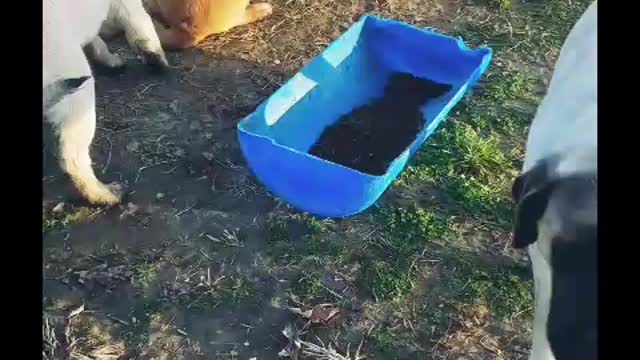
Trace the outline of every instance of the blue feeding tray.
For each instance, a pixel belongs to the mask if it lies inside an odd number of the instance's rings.
[[[248,164],[257,177],[270,191],[296,208],[323,217],[344,217],[356,214],[370,207],[382,194],[403,169],[410,158],[433,132],[452,108],[477,81],[486,70],[492,57],[491,48],[483,47],[473,50],[467,48],[462,40],[418,28],[396,21],[365,15],[257,108],[254,112],[240,121],[237,128],[240,146]],[[426,124],[415,140],[389,166],[385,174],[379,176],[364,173],[314,156],[308,153],[326,128],[354,109],[382,96],[389,77],[393,72],[402,72],[453,86],[450,91],[437,99],[431,99],[421,109]]]

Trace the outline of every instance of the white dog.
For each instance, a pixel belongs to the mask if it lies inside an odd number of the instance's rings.
[[[120,189],[118,185],[107,186],[98,180],[93,172],[89,151],[96,127],[95,93],[94,82],[87,56],[96,62],[109,67],[118,67],[124,64],[120,58],[110,53],[105,43],[98,35],[103,23],[124,29],[129,44],[141,54],[146,63],[162,67],[168,66],[167,61],[151,19],[144,9],[141,0],[43,0],[43,114],[53,127],[59,140],[59,154],[61,167],[69,176],[81,195],[93,204],[113,205],[120,201]]]
[[[531,360],[597,359],[597,2],[593,2],[575,25],[562,47],[547,94],[539,108],[530,129],[523,172],[516,180],[513,187],[513,196],[516,203],[516,214],[514,232],[514,246],[527,248],[532,263],[535,286],[535,314]]]

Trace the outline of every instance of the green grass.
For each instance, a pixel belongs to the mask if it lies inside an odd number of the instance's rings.
[[[286,262],[290,264],[296,264],[314,262],[314,258],[319,256],[324,257],[334,257],[340,255],[344,250],[344,244],[340,239],[333,236],[334,231],[328,223],[305,213],[303,216],[294,219],[282,220],[276,220],[268,225],[268,231],[267,235],[268,247],[267,251],[269,255],[281,262]]]
[[[42,230],[43,234],[46,233],[64,229],[68,224],[65,218],[61,216],[43,211],[42,218]]]
[[[471,100],[476,102],[489,101],[493,101],[499,104],[506,101],[519,100],[537,102],[538,98],[534,94],[535,79],[522,73],[514,72],[498,72],[496,73],[489,73],[489,81],[484,84],[476,94],[478,96]]]
[[[292,285],[288,292],[288,296],[292,299],[294,303],[312,305],[318,303],[335,300],[325,286],[323,286],[321,276],[319,272],[311,271],[303,271],[301,275]]]
[[[244,277],[240,276],[236,276],[231,281],[225,282],[222,288],[222,301],[228,305],[237,305],[250,303],[253,304],[256,300],[257,291],[254,284]]]
[[[534,109],[539,99],[534,93],[534,80],[520,73],[509,73],[497,66],[480,89],[470,96],[466,102],[460,105],[456,113],[441,126],[437,133],[432,136],[415,157],[407,170],[399,180],[398,185],[417,183],[432,187],[447,195],[453,202],[453,210],[458,213],[471,214],[475,217],[498,223],[501,229],[506,230],[511,222],[511,208],[510,189],[512,181],[519,169],[527,127],[533,115],[508,104],[515,103],[529,104]]]
[[[516,171],[513,165],[514,161],[502,153],[500,135],[493,133],[483,137],[471,125],[460,123],[453,127],[443,128],[424,148],[418,155],[404,176],[399,180],[406,183],[420,181],[435,187],[451,197],[462,210],[490,219],[497,219],[507,223],[510,209],[509,187],[511,179],[515,176]]]
[[[291,240],[288,233],[287,228],[287,224],[283,222],[279,222],[272,224],[268,225],[268,231],[267,238],[268,244],[267,253],[278,261],[285,261],[289,257],[289,253],[291,248]]]
[[[542,84],[540,77],[526,71],[514,71],[507,63],[498,61],[493,63],[490,71],[472,94],[456,108],[454,113],[415,156],[410,165],[394,186],[394,190],[401,191],[405,188],[425,187],[448,200],[444,203],[428,204],[430,211],[418,208],[413,210],[387,209],[383,211],[386,245],[383,252],[377,251],[364,267],[367,286],[377,301],[399,301],[412,289],[415,279],[410,266],[428,242],[429,235],[442,236],[448,232],[428,227],[430,219],[443,218],[443,214],[435,217],[434,212],[481,220],[501,232],[508,232],[511,226],[512,210],[510,195],[511,185],[521,166],[528,127],[541,99],[539,89]],[[530,275],[517,266],[491,266],[454,261],[457,270],[451,274],[449,285],[459,301],[486,303],[497,318],[504,319],[517,313],[526,313],[532,307],[532,287]],[[495,2],[504,12],[503,16],[494,16],[495,21],[483,24],[475,23],[465,25],[465,39],[488,43],[499,43],[504,45],[494,47],[498,59],[505,53],[517,52],[520,57],[539,56],[541,52],[526,54],[530,46],[537,46],[539,51],[542,44],[528,41],[526,37],[535,36],[543,24],[533,21],[533,34],[517,30],[515,35],[506,33],[507,23],[518,28],[533,20],[548,8],[561,7],[560,1],[552,1],[545,5],[537,4],[530,13],[515,12],[510,1],[496,1]],[[567,13],[563,13],[561,21],[549,20],[556,34],[567,30],[560,23],[582,12],[585,2],[580,2]],[[559,44],[544,44],[556,49]]]
[[[154,297],[142,297],[131,310],[131,315],[129,325],[124,327],[122,331],[122,336],[128,343],[140,346],[144,346],[148,340],[149,334],[149,328],[151,323],[161,318],[162,310],[162,302],[158,299]]]
[[[365,268],[364,275],[366,282],[366,286],[376,301],[385,301],[387,300],[398,301],[413,287],[412,276],[407,266],[401,267],[394,266],[392,262],[372,259],[367,261]]]
[[[397,358],[398,344],[399,340],[397,334],[395,334],[387,328],[384,328],[379,331],[375,333],[372,339],[374,351],[375,351],[375,359],[392,360]]]
[[[158,273],[158,269],[156,263],[151,263],[143,262],[145,263],[136,264],[133,269],[134,274],[132,280],[132,284],[147,293],[155,283],[157,283],[159,274]]]
[[[531,310],[533,302],[533,288],[529,270],[521,266],[511,265],[482,264],[458,258],[450,262],[455,267],[455,271],[450,272],[447,279],[451,292],[463,301],[481,303],[489,306],[493,315],[502,320],[506,320],[517,314],[531,315]]]
[[[447,307],[429,304],[414,308],[416,312],[416,318],[411,319],[415,328],[409,329],[385,323],[381,324],[377,331],[373,332],[369,341],[373,349],[374,359],[390,359],[407,358],[398,355],[401,351],[413,346],[417,345],[427,349],[432,345],[423,339],[428,339],[434,336],[440,336],[447,330],[450,320],[449,318],[451,309]],[[394,323],[398,321],[404,322],[404,319],[397,317],[390,322]]]
[[[545,59],[550,55],[556,56],[567,35],[579,17],[592,1],[588,0],[536,0],[524,2],[518,2],[516,7],[511,0],[489,0],[490,5],[486,10],[488,15],[495,15],[483,22],[470,20],[462,23],[461,33],[467,41],[474,43],[487,43],[500,55],[500,51],[507,51],[517,54],[526,62],[534,62],[538,60]],[[501,8],[501,12],[497,13],[494,8]]]
[[[490,0],[489,3],[489,4],[494,6],[502,10],[507,10],[511,9],[512,5],[512,1],[510,0]]]
[[[532,7],[530,17],[535,28],[546,36],[542,37],[534,37],[534,43],[544,48],[550,48],[558,52],[571,29],[577,20],[584,12],[593,1],[591,0],[574,0],[570,1],[564,0],[546,0]]]
[[[327,233],[329,229],[326,223],[314,217],[307,215],[305,218],[308,232],[308,236],[313,237],[321,235]]]
[[[405,255],[413,252],[422,245],[424,241],[428,239],[441,238],[447,235],[448,228],[446,221],[434,213],[415,206],[407,208],[385,208],[381,209],[378,215],[382,221],[384,233],[386,237],[391,243],[393,248],[398,251],[398,255]]]
[[[374,301],[399,300],[412,288],[412,263],[422,253],[429,241],[444,241],[450,232],[447,219],[439,215],[418,207],[384,208],[374,213],[381,230],[381,240],[368,244],[361,242],[357,244],[348,244],[327,222],[311,217],[305,217],[301,220],[293,220],[294,224],[277,222],[270,227],[268,253],[277,261],[284,263],[289,267],[301,270],[301,274],[290,290],[290,295],[295,301],[304,303],[325,300],[335,300],[335,296],[322,283],[321,274],[331,270],[338,266],[347,265],[356,258],[362,263],[363,270],[360,277],[366,290]],[[292,228],[299,228],[304,227],[304,236],[296,236]]]
[[[42,214],[42,222],[43,220],[42,230],[43,234],[49,232],[65,230],[70,225],[75,223],[91,221],[103,211],[99,209],[87,207],[71,207],[60,212],[54,212],[43,209]]]
[[[447,220],[436,214],[417,207],[408,208],[382,208],[377,215],[383,229],[382,240],[376,244],[376,248],[368,249],[363,262],[363,279],[367,289],[376,301],[399,301],[412,287],[412,267],[416,258],[420,256],[429,241],[443,241],[447,236],[449,232]]]
[[[294,303],[311,305],[320,302],[335,301],[336,297],[322,283],[321,274],[331,271],[339,264],[352,256],[353,252],[347,245],[344,239],[337,235],[332,222],[319,219],[307,214],[299,214],[285,219],[278,219],[268,224],[267,253],[275,263],[284,266],[299,274],[287,292],[289,297]]]
[[[535,108],[541,100],[540,94],[536,94],[536,87],[542,85],[540,79],[521,72],[514,72],[496,65],[487,75],[487,79],[466,102],[454,118],[468,124],[484,134],[496,133],[503,140],[510,143],[522,141],[526,138],[526,131],[533,117]]]

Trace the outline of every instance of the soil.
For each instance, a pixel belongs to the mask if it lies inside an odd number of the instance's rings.
[[[407,73],[392,73],[384,95],[370,104],[366,104],[343,116],[333,125],[327,128],[308,153],[365,173],[376,175],[381,175],[385,174],[390,163],[396,158],[415,140],[418,133],[423,129],[425,122],[420,109],[428,100],[440,97],[451,89],[451,85],[438,83],[428,79],[419,78]]]

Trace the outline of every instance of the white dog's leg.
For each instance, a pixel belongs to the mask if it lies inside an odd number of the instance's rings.
[[[109,18],[106,25],[102,26],[108,28],[112,22],[118,24],[123,28],[128,42],[135,49],[140,52],[145,63],[162,67],[169,67],[168,63],[150,15],[145,10],[141,0],[114,0],[113,4],[110,10]]]
[[[120,202],[120,188],[115,185],[108,187],[98,180],[93,172],[89,149],[94,136],[96,116],[94,107],[81,106],[65,119],[56,130],[59,137],[59,148],[60,164],[62,168],[68,175],[78,191],[92,204],[105,205],[113,205]],[[78,93],[71,102],[73,107],[78,102],[85,102],[76,100],[79,96],[94,99],[94,91],[92,86],[82,93]]]
[[[110,52],[107,45],[100,36],[96,36],[85,48],[85,52],[90,59],[98,63],[110,68],[118,68],[124,66],[124,61],[117,55]]]
[[[113,205],[118,203],[121,197],[119,186],[115,185],[108,187],[97,179],[92,168],[92,164],[89,151],[90,145],[93,139],[96,125],[95,94],[95,86],[93,78],[89,78],[81,88],[63,98],[56,104],[52,106],[47,115],[48,121],[52,123],[59,140],[59,158],[61,168],[69,177],[81,195],[91,203],[101,205]],[[85,73],[90,74],[89,65],[80,48],[77,53],[85,64]]]

